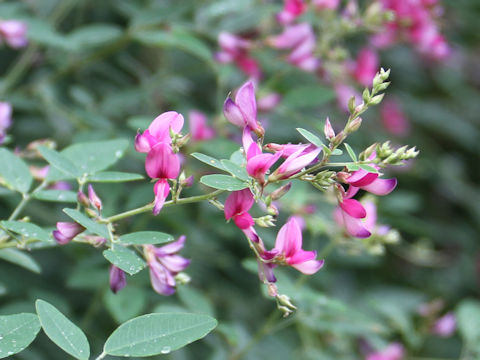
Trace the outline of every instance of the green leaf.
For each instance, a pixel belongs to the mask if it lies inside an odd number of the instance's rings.
[[[334,156],[341,155],[343,154],[343,151],[339,149],[336,149],[332,151],[331,154],[332,155],[336,155]]]
[[[98,235],[108,239],[109,235],[107,227],[105,224],[100,224],[92,220],[78,210],[69,208],[66,208],[62,210],[70,217],[78,223],[90,231]]]
[[[467,347],[472,350],[480,352],[480,302],[475,300],[467,299],[469,300],[463,300],[458,306],[456,310],[457,319],[459,331]]]
[[[97,173],[88,177],[87,182],[107,182],[109,183],[114,182],[124,182],[135,181],[144,179],[143,175],[132,173],[120,172],[108,171]]]
[[[77,195],[74,191],[60,190],[41,190],[33,193],[32,196],[33,198],[44,201],[58,202],[75,203],[77,202]]]
[[[296,128],[297,131],[306,139],[311,143],[318,147],[321,147],[323,144],[320,138],[314,134],[302,128]]]
[[[360,169],[360,167],[358,165],[354,164],[347,164],[346,166],[349,171],[356,171]]]
[[[56,151],[43,146],[39,146],[38,149],[40,153],[47,162],[54,167],[59,170],[63,173],[72,177],[75,178],[79,177],[81,174],[72,162],[67,158],[63,155]]]
[[[148,30],[136,31],[132,34],[134,39],[145,45],[166,48],[170,47],[179,49],[189,53],[207,62],[212,62],[212,56],[209,48],[202,40],[190,33],[182,29],[175,29],[171,30]]]
[[[40,323],[37,316],[38,315],[27,313],[4,316],[0,316],[0,358],[5,358],[22,351],[34,340],[40,329]]]
[[[5,260],[29,270],[36,273],[40,273],[41,269],[37,262],[29,255],[21,251],[14,249],[8,248],[10,249],[6,249],[0,250],[0,259]]]
[[[108,140],[96,142],[79,143],[72,145],[61,151],[62,155],[71,161],[82,174],[94,174],[109,167],[119,160],[123,156],[128,144],[127,140],[120,139],[118,140]],[[49,172],[48,179],[51,181],[65,178],[57,171],[52,171],[53,169]]]
[[[34,224],[26,222],[20,221],[1,221],[2,226],[15,233],[20,234],[24,237],[28,239],[32,239],[39,240],[46,242],[51,242],[52,240],[49,233],[40,227]]]
[[[149,231],[142,231],[140,232],[136,232],[127,234],[120,237],[118,241],[124,244],[131,245],[156,244],[160,244],[169,242],[174,240],[173,236],[169,234],[161,232]]]
[[[45,301],[38,299],[35,304],[38,316],[42,327],[47,336],[59,347],[69,354],[78,359],[84,360],[88,360],[90,353],[90,349],[88,341],[85,335],[80,328],[79,328],[57,309],[52,305]]]
[[[364,170],[371,173],[378,173],[378,170],[373,167],[369,165],[363,164],[359,164],[359,167]]]
[[[205,336],[217,326],[217,321],[213,318],[207,315],[184,313],[156,313],[141,316],[133,319],[119,326],[111,335],[107,340],[104,347],[104,352],[110,355],[123,356],[151,356],[159,354],[167,354],[184,346]]]
[[[200,153],[196,152],[191,154],[191,156],[195,157],[198,160],[206,164],[224,171],[226,170],[222,164],[221,161],[207,155]]]
[[[72,42],[78,50],[85,50],[86,47],[97,47],[108,43],[116,40],[122,35],[122,31],[120,27],[109,24],[104,24],[96,23],[92,25],[87,25],[79,28],[73,32],[68,35],[68,40]]]
[[[4,148],[0,148],[0,177],[2,177],[7,185],[14,190],[16,190],[22,193],[27,193],[31,186],[33,179],[28,167],[23,160]]]
[[[201,183],[210,187],[223,190],[234,191],[241,190],[248,187],[248,184],[238,179],[228,175],[223,175],[216,174],[210,175],[203,176],[200,180]]]
[[[230,173],[233,176],[239,179],[244,181],[248,181],[249,177],[248,173],[247,173],[245,168],[240,166],[229,160],[224,159],[220,161],[226,171]]]
[[[330,88],[319,85],[307,85],[295,87],[294,89],[287,93],[282,103],[285,107],[292,109],[292,108],[313,107],[322,105],[334,99],[335,98],[335,94]]]
[[[63,50],[75,50],[75,46],[70,42],[68,41],[67,37],[59,33],[54,29],[52,25],[45,21],[37,19],[27,19],[28,29],[28,37],[29,41],[50,47],[59,48]]]
[[[346,143],[344,143],[344,145],[350,157],[353,161],[353,162],[357,162],[357,158],[355,153],[351,147]]]
[[[115,294],[109,289],[105,292],[104,301],[107,309],[110,313],[117,323],[122,323],[140,314],[144,308],[147,302],[146,293],[144,289],[137,288],[129,284],[129,285],[116,294]]]
[[[208,298],[199,291],[191,286],[189,285],[187,286],[181,286],[177,288],[177,294],[182,302],[184,303],[188,310],[193,312],[198,313],[214,316],[214,310],[212,305]]]
[[[114,265],[129,274],[133,275],[144,269],[146,265],[145,261],[134,251],[122,246],[115,246],[115,249],[110,249],[103,251],[103,256]]]

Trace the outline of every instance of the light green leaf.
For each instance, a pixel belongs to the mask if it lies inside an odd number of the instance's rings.
[[[32,239],[39,240],[46,242],[51,242],[52,240],[49,233],[43,229],[36,225],[31,223],[20,221],[1,221],[2,226],[15,233],[20,234],[24,237],[28,239]]]
[[[130,284],[117,293],[115,294],[109,289],[105,292],[104,301],[107,309],[110,313],[117,323],[122,323],[140,314],[146,305],[147,299],[145,289],[136,288]]]
[[[109,235],[107,227],[105,224],[100,224],[92,220],[85,215],[79,211],[75,209],[66,208],[62,210],[64,212],[78,223],[90,231],[98,235],[108,239]]]
[[[456,310],[457,320],[458,324],[458,328],[467,348],[480,353],[480,302],[472,299],[468,299],[461,302],[458,306]]]
[[[29,270],[36,273],[40,273],[41,269],[37,262],[29,255],[21,251],[14,249],[9,248],[7,249],[0,250],[0,259],[5,260]]]
[[[324,104],[334,99],[336,94],[329,88],[324,86],[318,85],[305,85],[296,87],[294,89],[287,93],[282,103],[285,107],[292,109],[292,108],[311,107],[319,106]]]
[[[357,158],[355,153],[351,147],[346,143],[344,143],[345,149],[346,147],[347,152],[352,160],[353,162],[357,162]]]
[[[33,193],[32,196],[33,198],[44,201],[58,202],[75,203],[77,202],[77,195],[75,192],[66,190],[41,190]]]
[[[27,193],[31,186],[33,179],[28,167],[23,160],[12,153],[8,150],[4,148],[0,148],[0,175],[4,180],[9,187],[22,193]]]
[[[119,139],[117,140],[108,140],[96,142],[79,143],[72,145],[61,151],[61,154],[72,162],[81,173],[94,174],[109,167],[119,160],[123,156],[128,144],[128,140]],[[49,172],[48,179],[53,181],[54,180],[63,179],[62,174],[53,169]]]
[[[63,155],[56,151],[43,146],[38,147],[38,149],[41,154],[46,161],[51,165],[65,174],[71,177],[76,178],[81,175],[79,171],[71,161]]]
[[[103,256],[114,265],[129,274],[133,275],[144,269],[146,265],[145,261],[135,252],[125,247],[116,245],[114,249],[110,249],[103,251]]]
[[[339,149],[336,149],[332,151],[331,154],[332,155],[339,156],[337,155],[342,155],[343,153],[343,151]]]
[[[224,159],[220,161],[226,171],[230,173],[233,176],[239,179],[244,181],[248,181],[249,177],[248,173],[247,173],[245,168],[240,166],[229,160]]]
[[[159,354],[167,354],[184,346],[205,336],[217,326],[217,321],[213,318],[207,315],[184,313],[156,313],[141,316],[128,321],[117,328],[107,340],[104,347],[104,352],[111,355],[122,356],[137,356],[141,357],[146,356],[151,356]]]
[[[0,358],[5,358],[22,351],[34,340],[40,329],[40,323],[37,316],[38,315],[27,313],[4,316],[0,316]]]
[[[347,164],[346,166],[349,171],[356,171],[360,169],[360,167],[358,165],[354,164]]]
[[[210,175],[203,176],[200,180],[201,183],[210,187],[223,190],[234,191],[241,190],[248,187],[248,184],[238,179],[228,175],[223,175],[216,174]]]
[[[320,138],[314,134],[302,128],[296,128],[297,131],[306,139],[311,143],[318,147],[321,147],[323,144]]]
[[[109,182],[107,183],[116,182],[126,182],[140,180],[144,179],[143,175],[132,173],[120,172],[108,171],[97,173],[88,177],[88,182]]]
[[[226,170],[222,164],[221,161],[207,155],[200,153],[196,152],[191,154],[191,156],[195,157],[198,160],[206,164],[224,171]]]
[[[90,349],[88,341],[85,335],[80,328],[79,328],[57,309],[52,305],[45,301],[38,299],[35,304],[38,316],[42,327],[47,336],[59,347],[69,354],[78,359],[84,360],[88,360],[90,353]]]
[[[378,170],[373,167],[369,165],[363,164],[359,164],[359,167],[364,170],[371,173],[378,173]]]
[[[136,245],[151,244],[160,244],[169,242],[174,240],[173,236],[169,234],[161,232],[149,231],[142,231],[140,232],[136,232],[124,235],[121,236],[118,241],[124,244],[130,245],[132,244]]]

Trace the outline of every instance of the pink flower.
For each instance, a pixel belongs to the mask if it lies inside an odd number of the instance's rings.
[[[382,123],[385,129],[390,133],[394,135],[400,136],[404,136],[408,134],[410,129],[410,124],[404,113],[401,108],[399,103],[395,100],[391,99],[388,99],[383,101],[380,107],[380,114]]]
[[[264,130],[261,125],[257,121],[257,110],[254,85],[252,81],[248,81],[237,91],[234,102],[231,98],[227,98],[224,103],[223,112],[228,121],[235,125],[243,128],[247,126],[259,136],[263,136]]]
[[[376,73],[379,68],[379,61],[377,53],[373,49],[369,48],[363,48],[358,55],[355,63],[353,72],[353,76],[362,86],[367,87],[371,87],[373,79]]]
[[[0,102],[0,144],[2,144],[6,134],[6,130],[11,126],[12,122],[11,116],[12,114],[12,108],[10,104],[6,102]]]
[[[150,271],[150,277],[152,286],[156,292],[162,295],[171,295],[175,292],[176,282],[174,277],[180,272],[187,268],[190,263],[190,260],[176,254],[183,248],[186,238],[185,236],[180,236],[178,240],[158,248],[152,245],[145,245],[144,247],[147,261]]]
[[[334,212],[334,217],[337,223],[341,226],[345,227],[346,231],[352,236],[360,238],[367,238],[371,236],[371,232],[366,228],[362,220],[367,217],[367,213],[365,209],[359,201],[352,199],[346,198],[339,202],[339,206]]]
[[[203,113],[194,110],[189,113],[189,118],[190,130],[193,140],[197,141],[208,140],[214,138],[215,134],[215,130],[207,125],[207,117]]]
[[[397,180],[395,178],[389,179],[379,179],[380,173],[373,173],[365,170],[361,169],[353,172],[346,180],[347,183],[350,184],[349,192],[350,196],[348,197],[353,197],[357,193],[359,189],[362,189],[376,195],[380,195],[381,196],[386,195],[393,191],[397,184]]]
[[[258,110],[262,112],[269,112],[274,110],[280,102],[282,98],[280,94],[276,93],[269,93],[258,100]]]
[[[324,129],[324,133],[325,137],[329,140],[333,140],[335,137],[335,132],[329,120],[329,118],[327,118],[325,122]]]
[[[63,245],[68,243],[76,236],[85,230],[85,228],[79,224],[75,222],[57,222],[56,227],[57,229],[53,231],[52,235],[58,244]]]
[[[281,34],[269,38],[268,42],[274,47],[280,49],[291,49],[291,54],[287,57],[287,61],[292,64],[305,71],[312,72],[318,68],[319,64],[319,60],[314,55],[316,40],[311,24],[305,23],[287,26]]]
[[[316,251],[306,251],[302,249],[302,234],[301,229],[297,221],[294,217],[291,217],[278,233],[276,240],[274,249],[269,254],[275,254],[274,258],[277,263],[282,262],[286,265],[291,266],[303,273],[309,275],[316,273],[324,265],[324,260],[316,260],[317,255]]]
[[[11,47],[16,49],[19,48],[24,47],[29,43],[26,37],[27,29],[27,25],[23,22],[15,20],[7,20],[3,21],[0,21],[0,41],[3,40]]]
[[[254,225],[254,220],[248,212],[253,205],[255,201],[253,195],[249,188],[238,191],[233,191],[227,198],[225,202],[224,208],[224,212],[226,220],[233,219],[235,223],[241,230],[248,229]]]
[[[156,145],[148,152],[145,163],[145,168],[147,173],[150,178],[154,179],[158,178],[171,179],[175,179],[179,175],[180,169],[180,162],[177,156],[173,152],[172,148],[166,143],[161,142]]]
[[[432,330],[433,333],[441,337],[448,337],[452,335],[455,331],[456,329],[456,318],[454,314],[450,312],[449,312],[437,320],[434,324]]]
[[[126,286],[126,275],[124,271],[117,267],[111,264],[109,277],[110,281],[110,285],[111,291],[115,294]]]
[[[306,8],[306,4],[301,0],[285,0],[284,7],[282,11],[276,15],[276,18],[279,23],[284,25],[290,23],[305,12]]]
[[[402,360],[404,357],[404,346],[399,343],[393,343],[381,351],[376,352],[369,354],[366,358],[366,360]]]
[[[281,180],[286,179],[295,174],[316,160],[319,154],[323,150],[320,148],[315,148],[311,151],[305,152],[311,145],[304,145],[297,150],[289,156],[286,159],[272,174],[269,178],[271,180]]]
[[[163,113],[157,117],[156,117],[145,132],[137,134],[135,141],[135,147],[138,152],[148,153],[155,145],[161,142],[171,144],[172,140],[171,141],[170,131],[176,133],[180,133],[184,123],[184,119],[182,115],[173,111]]]
[[[102,208],[102,202],[100,198],[99,198],[94,190],[93,186],[90,183],[88,186],[88,196],[90,204],[99,210],[103,209]]]
[[[326,10],[326,9],[330,10],[334,10],[339,6],[340,0],[313,0],[312,2],[315,7],[320,10]]]

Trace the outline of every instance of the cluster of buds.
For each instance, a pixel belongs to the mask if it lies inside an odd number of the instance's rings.
[[[397,149],[393,149],[389,141],[379,144],[374,144],[369,147],[366,151],[362,153],[360,159],[364,158],[371,157],[371,153],[376,155],[373,160],[376,163],[381,166],[392,165],[404,165],[403,161],[413,159],[417,157],[420,152],[414,147],[403,146]]]
[[[28,44],[27,35],[27,26],[24,22],[16,20],[0,20],[0,43],[4,42],[12,48],[16,49],[24,47]]]

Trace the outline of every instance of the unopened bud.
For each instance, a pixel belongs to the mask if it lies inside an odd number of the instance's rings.
[[[383,99],[384,98],[384,94],[383,93],[378,95],[377,95],[371,98],[370,102],[369,103],[373,105],[377,105],[380,104],[380,103]]]
[[[191,277],[187,274],[183,272],[179,272],[175,277],[175,280],[177,283],[182,285],[187,284],[191,281]]]
[[[370,93],[368,88],[365,88],[362,94],[363,101],[366,103],[368,103],[370,98]]]
[[[283,295],[279,295],[277,296],[277,300],[280,305],[286,306],[291,309],[297,309],[297,307],[293,305],[289,296],[284,294]]]
[[[389,68],[386,72],[382,67],[380,70],[381,79],[384,81],[386,81],[388,78],[390,74],[390,70]]]
[[[360,159],[364,160],[369,159],[370,156],[374,153],[376,149],[378,144],[377,143],[373,143],[375,144],[370,145],[367,149],[360,154]]]
[[[90,205],[89,199],[87,197],[83,192],[79,190],[77,194],[77,199],[78,203],[79,203],[85,207],[89,207]]]
[[[279,212],[278,208],[273,204],[270,204],[267,209],[268,214],[272,216],[278,216]]]
[[[362,121],[362,118],[358,117],[353,120],[352,120],[346,129],[347,132],[350,133],[357,131],[361,125]]]
[[[399,242],[400,240],[400,235],[398,231],[393,229],[386,234],[386,235],[384,239],[385,243],[391,244],[395,244]]]
[[[376,92],[378,92],[383,91],[387,89],[391,82],[385,82],[380,84],[375,87]]]
[[[355,109],[356,105],[356,99],[354,95],[352,95],[349,100],[348,103],[348,108],[351,114],[352,113],[353,113]]]
[[[333,140],[330,142],[335,145],[340,144],[346,137],[346,136],[344,132],[345,131],[341,131],[341,132],[337,134]]]
[[[342,172],[337,172],[336,176],[337,180],[343,183],[346,183],[346,181],[351,175],[351,174],[347,172],[341,171]]]
[[[290,189],[293,183],[289,182],[288,183],[282,186],[271,193],[270,196],[272,200],[277,200],[284,196]]]
[[[191,137],[191,135],[190,133],[177,139],[175,143],[178,148],[179,148],[187,144]]]
[[[335,133],[333,127],[332,127],[328,117],[327,117],[325,121],[324,130],[325,137],[329,140],[331,140],[335,137]]]
[[[90,183],[88,186],[88,198],[91,205],[96,208],[100,211],[102,208],[102,202],[100,198],[99,198],[94,190],[93,186]]]
[[[194,176],[192,175],[187,178],[185,178],[185,175],[183,179],[180,178],[180,187],[181,185],[184,189],[185,188],[193,186],[194,182]],[[182,173],[183,175],[183,172]]]

